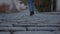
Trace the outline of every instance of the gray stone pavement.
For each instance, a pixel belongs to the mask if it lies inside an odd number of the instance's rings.
[[[0,32],[0,34],[10,34],[10,32]]]
[[[54,14],[52,14],[48,13],[50,14],[46,13],[39,13],[35,14],[32,16],[29,15],[29,10],[28,9],[26,10],[21,11],[18,13],[14,13],[4,14],[0,14],[0,23],[21,23],[19,24],[24,23],[28,23],[37,24],[41,24],[39,23],[44,24],[60,24],[60,15]],[[58,12],[58,14],[59,14],[59,13]]]
[[[60,34],[60,31],[48,32],[50,31],[18,31],[20,32],[15,32],[12,34]],[[10,32],[0,32],[0,34],[10,34]]]
[[[60,24],[60,15],[59,15],[60,13],[57,13],[55,14],[55,13],[36,13],[32,16],[29,15],[29,10],[27,9],[27,10],[20,11],[19,13],[6,13],[6,14],[0,14],[0,31],[1,29],[6,29],[7,30],[8,29],[9,31],[10,27],[11,27],[12,30],[16,29],[15,30],[19,30],[22,29],[22,30],[25,30],[25,28],[22,28],[22,27],[12,27],[12,24]],[[57,27],[28,27],[29,30],[33,30],[33,29],[53,29],[53,30],[57,30],[58,31],[50,32],[50,31],[17,31],[12,34],[60,34],[60,31],[57,29],[60,28],[60,27],[57,28]],[[10,34],[10,32],[0,32],[0,34]],[[1,25],[4,26],[4,25],[7,26],[7,28],[6,27],[1,27]],[[7,26],[8,25],[8,26]]]

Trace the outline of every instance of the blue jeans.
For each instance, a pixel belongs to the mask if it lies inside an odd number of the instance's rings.
[[[35,4],[34,0],[29,0],[28,5],[29,3],[29,8],[30,12],[33,11],[34,11],[35,5]]]

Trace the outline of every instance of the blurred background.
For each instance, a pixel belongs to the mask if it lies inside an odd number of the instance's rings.
[[[14,10],[13,12],[15,11],[16,12],[16,11],[19,12],[20,11],[20,9],[24,9],[27,8],[28,5],[28,0],[9,0],[9,1],[6,0],[3,2],[3,0],[0,0],[0,11],[1,13],[4,13],[11,10]],[[60,5],[59,5],[59,2],[58,2],[59,0],[35,0],[35,9],[37,9],[38,12],[56,12],[59,11],[60,8],[59,7]],[[9,5],[6,2],[9,2],[10,1]],[[15,6],[13,7],[14,9],[12,9],[12,6]],[[24,5],[24,8],[21,6]],[[7,9],[7,8],[9,8]],[[17,7],[18,6],[18,7]],[[15,7],[16,7],[16,8]],[[19,7],[19,8],[18,7]],[[17,8],[17,9],[16,9]],[[4,9],[4,10],[3,10]],[[15,9],[15,10],[14,10]]]

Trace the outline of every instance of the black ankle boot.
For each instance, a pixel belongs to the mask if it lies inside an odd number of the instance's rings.
[[[30,14],[30,16],[34,15],[34,11],[31,11]]]

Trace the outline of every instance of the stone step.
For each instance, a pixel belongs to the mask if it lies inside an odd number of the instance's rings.
[[[57,31],[60,30],[56,27],[27,27],[28,29],[28,31]]]
[[[22,31],[18,32],[14,32],[14,34],[55,34],[53,32],[45,31],[25,31],[21,32]]]
[[[60,31],[48,32],[50,31],[16,31],[18,32],[13,32],[13,34],[30,34],[28,33],[32,34],[60,34]],[[10,34],[10,32],[0,32],[0,34]],[[45,33],[43,33],[43,32],[44,32]]]
[[[10,34],[10,32],[0,32],[0,34]]]
[[[0,24],[0,30],[7,31],[11,30],[16,31],[58,31],[60,29],[60,25],[58,24]]]
[[[12,24],[0,24],[0,27],[12,27]]]
[[[0,31],[25,31],[26,29],[27,28],[21,27],[0,27]]]
[[[60,24],[13,24],[14,27],[60,27]]]
[[[60,27],[60,24],[19,24],[16,23],[12,24],[0,24],[0,27]]]
[[[60,34],[60,31],[54,31],[54,34]]]

